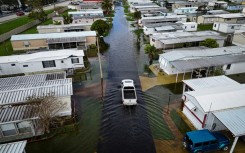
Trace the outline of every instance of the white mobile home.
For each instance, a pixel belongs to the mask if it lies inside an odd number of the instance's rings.
[[[91,28],[92,23],[85,23],[83,24],[75,24],[59,25],[43,25],[37,26],[38,33],[42,34],[45,33],[56,33],[71,32],[88,31],[90,31],[90,26]]]
[[[245,108],[245,104],[243,100],[245,98],[245,94],[243,94],[245,91],[245,87],[244,83],[239,85],[220,86],[214,88],[204,89],[196,91],[185,92],[184,95],[184,103],[183,112],[185,115],[197,129],[204,129],[202,128],[208,129],[214,131],[226,130],[227,128],[214,114],[218,113],[218,112],[226,110],[226,111],[238,109],[243,108]]]
[[[219,33],[212,31],[199,31],[197,32],[180,32],[162,33],[156,33],[151,35],[153,36],[150,36],[150,44],[155,46],[157,49],[161,49],[161,48],[165,50],[170,49],[180,48],[187,47],[192,47],[199,46],[199,43],[209,38],[215,39],[219,45],[219,46],[223,46],[224,41],[224,37],[219,35]],[[196,26],[192,28],[195,29],[196,27]]]
[[[72,79],[70,78],[58,79],[63,77],[65,75],[63,74],[57,78],[51,78],[57,74],[44,74],[42,75],[20,76],[19,77],[5,78],[0,79],[2,85],[3,83],[4,85],[0,87],[0,98],[1,96],[0,106],[4,106],[20,104],[26,104],[28,97],[32,97],[33,96],[38,98],[40,97],[47,96],[51,94],[56,97],[57,97],[59,101],[60,101],[67,105],[55,115],[60,116],[69,116],[72,114],[71,103],[71,95],[73,94],[72,83]],[[9,81],[15,81],[13,80],[17,81],[14,83]],[[34,80],[32,81],[27,81],[29,80]]]
[[[234,30],[239,30],[241,28],[242,24],[238,24],[226,23],[214,22],[213,26],[213,30],[218,31],[224,33],[233,33],[236,31]]]
[[[94,21],[102,19],[103,21],[104,17],[103,10],[99,9],[95,10],[97,9],[88,9],[86,10],[81,10],[77,12],[68,12],[69,15],[72,15],[73,20],[72,24],[76,24],[89,23],[93,23]]]
[[[182,32],[183,30],[182,25],[183,27],[183,23],[170,23],[166,22],[168,23],[163,23],[151,24],[147,24],[143,27],[144,33],[144,34],[148,36],[154,34],[154,33],[167,32],[174,32],[179,31],[177,32]]]
[[[230,47],[214,48],[212,49],[208,48],[209,49],[195,50],[188,51],[179,49],[175,51],[168,52],[160,55],[159,59],[160,67],[163,71],[169,75],[189,72],[193,73],[195,70],[204,69],[205,72],[206,73],[199,77],[207,76],[210,72],[214,73],[216,69],[218,69],[222,70],[224,74],[233,74],[244,73],[245,71],[245,53],[244,55],[245,47],[232,46]]]
[[[131,3],[130,6],[130,12],[134,13],[135,12],[140,10],[138,9],[152,8],[160,8],[160,6],[154,3],[150,2],[146,3]]]
[[[182,27],[184,30],[185,31],[190,32],[197,31],[197,23],[195,22],[184,22]]]
[[[26,153],[25,150],[25,146],[26,148],[27,141],[25,140],[26,141],[11,142],[13,143],[0,144],[0,152],[3,153]]]
[[[196,13],[196,10],[199,8],[197,7],[185,7],[181,8],[178,8],[174,10],[174,13],[179,14],[183,14]]]
[[[186,22],[187,18],[187,16],[185,15],[169,15],[165,16],[159,16],[147,17],[143,17],[140,19],[138,24],[141,26],[144,26],[146,24],[163,23],[170,22],[176,22],[180,21],[182,22]]]
[[[19,55],[5,56],[0,57],[0,75],[24,74],[40,73],[47,72],[62,72],[66,71],[68,73],[74,70],[75,69],[83,68],[84,66],[84,59],[83,61],[84,54],[83,50],[75,50],[67,49],[69,50],[50,51],[38,52],[36,53]]]

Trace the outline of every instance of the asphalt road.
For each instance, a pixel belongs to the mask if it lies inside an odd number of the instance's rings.
[[[12,20],[16,18],[17,18],[21,17],[16,15],[17,14],[13,14],[11,15],[0,17],[0,24],[7,21]],[[69,1],[64,1],[66,2],[57,3],[56,2],[55,7],[60,6],[66,6],[71,2]],[[54,8],[54,5],[47,5],[49,6],[44,6],[44,10],[49,10]],[[30,13],[26,12],[25,11],[25,15],[28,15]]]

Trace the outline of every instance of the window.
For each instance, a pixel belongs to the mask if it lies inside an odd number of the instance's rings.
[[[30,45],[31,44],[27,41],[24,41],[24,47],[29,47]]]
[[[191,26],[191,28],[195,28],[195,26]]]
[[[234,29],[234,26],[231,26],[231,29]]]
[[[50,61],[42,61],[43,67],[44,68],[56,67],[55,62],[54,60]]]
[[[226,68],[226,70],[229,70],[231,68],[231,64],[228,64]]]
[[[11,64],[11,66],[17,66],[15,64]]]
[[[152,39],[152,42],[155,42],[155,39]]]
[[[225,20],[230,21],[232,19],[227,19]]]
[[[197,143],[196,142],[195,147],[199,147],[202,146],[202,143]]]
[[[214,27],[216,27],[216,24],[214,24]]]
[[[31,129],[31,127],[30,122],[26,121],[22,121],[24,122],[20,122],[16,124],[18,129],[19,133],[27,133],[32,132]]]
[[[216,144],[218,142],[214,141],[209,142],[212,144]]]
[[[205,142],[202,144],[205,146],[209,145],[209,141]]]
[[[28,65],[23,65],[23,67],[28,67]]]
[[[62,61],[61,59],[61,63],[64,63],[63,59]]]
[[[10,123],[12,124],[5,124],[0,126],[3,134],[5,136],[9,136],[16,135],[16,130],[14,124]]]
[[[71,61],[74,65],[74,63],[79,63],[79,58],[72,58]]]

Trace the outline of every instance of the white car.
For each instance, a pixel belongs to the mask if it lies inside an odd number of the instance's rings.
[[[134,81],[130,79],[124,79],[124,81],[123,79],[121,83],[122,87],[122,97],[123,105],[137,105],[137,99],[136,90],[134,85]]]

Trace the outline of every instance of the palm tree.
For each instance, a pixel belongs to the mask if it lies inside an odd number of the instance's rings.
[[[102,7],[101,5],[102,8],[106,13],[107,16],[112,9],[113,3],[112,5],[111,1],[107,0],[104,0],[102,3]]]
[[[134,12],[133,16],[136,21],[137,19],[137,27],[139,27],[138,24],[138,20],[141,19],[141,12],[139,11],[135,11],[137,12]]]
[[[150,66],[153,62],[153,59],[156,54],[157,54],[157,50],[155,46],[151,46],[150,44],[146,44],[145,48],[144,49],[146,54],[148,54],[149,60],[149,61]]]
[[[68,24],[72,23],[73,20],[71,15],[65,14],[63,16],[64,20],[64,24]]]

